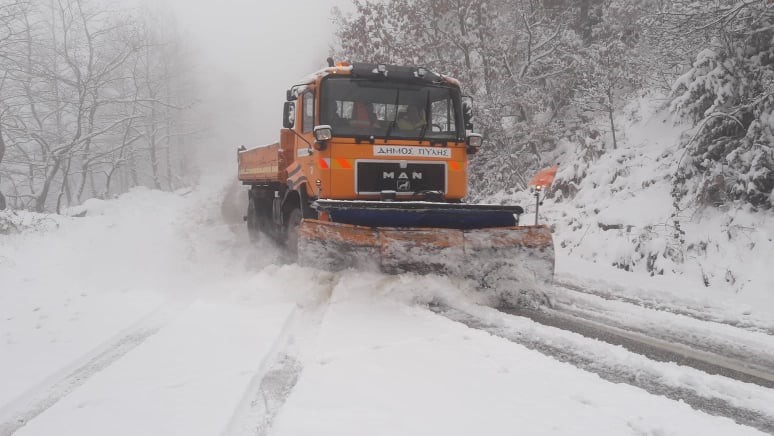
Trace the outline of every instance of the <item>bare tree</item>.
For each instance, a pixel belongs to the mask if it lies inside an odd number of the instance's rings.
[[[0,5],[0,67],[5,70],[0,78],[0,165],[3,162],[8,146],[6,142],[6,136],[4,126],[5,120],[12,117],[11,110],[5,102],[5,96],[8,91],[8,71],[14,69],[11,52],[17,48],[20,36],[23,34],[23,22],[22,18],[27,5],[26,1],[18,0],[5,2]],[[2,190],[2,172],[0,172],[0,210],[6,209],[6,200]]]
[[[614,115],[616,111],[620,109],[626,99],[639,84],[639,79],[633,68],[632,54],[628,52],[623,41],[613,40],[600,44],[595,44],[589,47],[584,51],[587,55],[584,60],[581,75],[582,79],[575,99],[585,110],[602,112],[607,118],[610,130],[613,150],[618,148]]]
[[[194,99],[195,87],[180,85],[187,80],[176,32],[163,15],[137,10],[108,10],[94,0],[52,0],[30,3],[18,0],[0,5],[0,129],[0,186],[9,189],[12,206],[45,211],[80,202],[88,196],[107,196],[139,184],[149,183],[156,188],[169,188],[183,180],[173,167],[178,158],[177,139],[191,133],[185,130],[186,116]]]

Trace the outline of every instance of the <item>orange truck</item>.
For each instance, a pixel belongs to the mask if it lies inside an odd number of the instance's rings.
[[[519,226],[519,217],[523,212],[521,206],[466,204],[469,157],[481,148],[482,136],[472,132],[471,106],[461,92],[458,80],[420,67],[341,62],[335,65],[329,61],[329,66],[288,89],[278,143],[238,151],[238,178],[249,189],[246,222],[251,239],[266,235],[284,246],[301,263],[332,269],[371,265],[388,272],[414,271],[422,273],[433,272],[491,279],[547,279],[553,276],[554,260],[553,242],[549,229],[543,225]]]

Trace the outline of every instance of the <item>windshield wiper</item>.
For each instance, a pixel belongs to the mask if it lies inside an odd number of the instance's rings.
[[[397,125],[397,122],[395,121],[391,121],[385,133],[384,139],[386,140],[390,137],[392,129]]]
[[[424,139],[427,129],[428,125],[426,122],[426,124],[422,126],[418,139],[420,142]]]
[[[399,99],[400,93],[400,88],[396,88],[396,97],[394,106],[395,114],[393,119],[390,123],[385,133],[385,138],[384,136],[385,141],[389,138],[391,133],[393,129],[397,124],[398,110]]]

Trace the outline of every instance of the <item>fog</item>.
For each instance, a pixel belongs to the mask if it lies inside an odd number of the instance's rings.
[[[331,9],[337,6],[346,11],[350,0],[302,0],[280,1],[246,0],[166,0],[166,5],[175,18],[176,23],[188,43],[193,48],[201,96],[198,109],[205,113],[208,121],[206,144],[200,144],[199,158],[203,160],[201,167],[206,171],[208,166],[224,170],[233,169],[235,149],[240,145],[252,146],[277,141],[281,124],[281,111],[286,89],[308,74],[323,67],[334,40],[334,27],[331,21]]]

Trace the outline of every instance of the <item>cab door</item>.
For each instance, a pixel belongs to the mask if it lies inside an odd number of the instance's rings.
[[[299,121],[296,125],[297,131],[300,137],[296,142],[296,160],[300,166],[290,169],[288,178],[292,183],[292,188],[300,190],[306,189],[307,198],[315,198],[319,195],[325,197],[324,189],[330,176],[330,165],[328,157],[329,153],[327,150],[315,150],[314,128],[317,124],[319,110],[317,106],[315,88],[309,87],[298,97],[301,105]],[[316,181],[320,180],[319,189]]]

